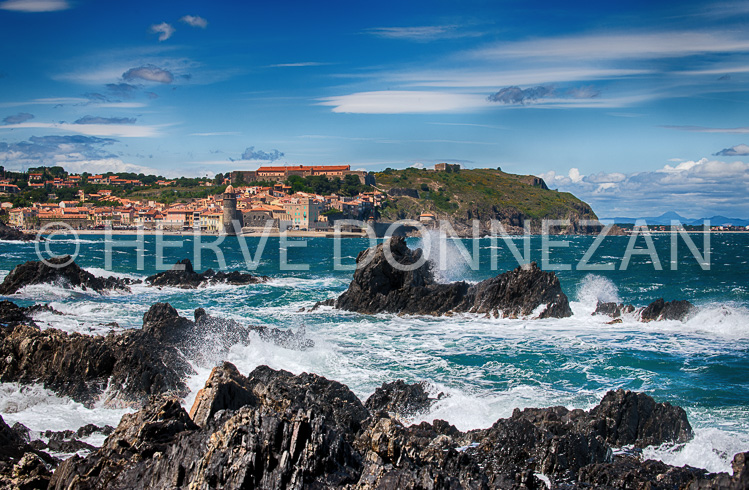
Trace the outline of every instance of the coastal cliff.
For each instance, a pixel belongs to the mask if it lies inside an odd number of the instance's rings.
[[[572,224],[560,231],[572,233],[586,232],[586,228],[580,225],[580,220],[596,220],[597,216],[589,205],[571,194],[548,189],[543,179],[534,176],[509,174],[497,169],[463,169],[451,172],[410,168],[403,170],[388,170],[376,173],[377,187],[388,194],[388,200],[380,210],[381,218],[388,221],[403,219],[418,219],[422,213],[433,214],[436,220],[447,220],[458,233],[470,234],[472,220],[480,220],[482,233],[490,231],[489,220],[498,220],[511,232],[522,232],[524,220],[531,220],[533,232],[540,231],[542,219],[568,219]]]

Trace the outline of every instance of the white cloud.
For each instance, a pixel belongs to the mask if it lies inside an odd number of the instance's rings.
[[[414,168],[421,169],[425,168],[425,166],[423,163],[417,162],[410,166],[410,168]]]
[[[740,161],[726,162],[704,158],[699,160],[683,161],[675,165],[666,165],[656,170],[626,174],[619,172],[593,174],[577,179],[578,173],[573,169],[566,175],[551,171],[540,175],[550,187],[570,192],[592,205],[599,217],[612,216],[615,209],[617,213],[629,213],[635,216],[654,216],[673,209],[685,216],[699,218],[719,214],[741,217],[749,217],[749,201],[745,198],[749,184],[749,164]]]
[[[0,125],[0,130],[13,129],[48,129],[59,130],[94,136],[140,137],[155,137],[161,135],[161,126],[149,126],[125,124],[90,124],[54,123],[32,122],[7,125]]]
[[[208,24],[207,20],[199,16],[186,15],[179,19],[182,22],[187,24],[191,26],[205,29]]]
[[[89,102],[89,99],[82,98],[62,97],[56,98],[39,98],[28,101],[12,102],[0,103],[0,107],[14,107],[30,105],[56,105],[81,104]]]
[[[172,36],[176,30],[173,26],[165,22],[159,24],[155,24],[150,27],[151,32],[159,34],[158,40],[161,42],[168,40]]]
[[[0,9],[4,10],[13,11],[34,13],[43,12],[48,12],[65,10],[70,8],[70,4],[64,0],[7,0],[7,1],[0,3]]]
[[[486,107],[490,105],[485,96],[477,94],[467,94],[431,91],[375,91],[371,92],[362,92],[346,95],[320,99],[319,105],[332,106],[334,113],[388,114],[456,112],[471,110]]]
[[[484,58],[539,58],[556,60],[565,59],[586,60],[643,59],[687,56],[706,53],[725,53],[749,51],[749,38],[740,31],[733,32],[727,31],[714,32],[704,31],[675,31],[673,32],[641,32],[590,34],[548,38],[499,44],[474,51],[472,56]]]
[[[581,175],[580,172],[578,168],[571,168],[569,171],[569,177],[572,182],[576,183],[581,182],[584,176],[585,175]]]
[[[387,78],[397,81],[420,87],[490,88],[495,90],[499,87],[516,85],[521,86],[546,84],[577,81],[587,81],[611,79],[652,74],[652,70],[644,69],[584,67],[570,67],[540,66],[534,69],[508,70],[503,68],[494,70],[480,69],[450,69],[431,71],[418,71],[389,74]]]
[[[481,37],[483,33],[475,31],[461,29],[461,26],[455,25],[435,25],[433,26],[391,27],[381,27],[368,29],[366,32],[380,37],[394,39],[399,39],[420,42],[427,42],[445,39],[453,39],[469,37]]]

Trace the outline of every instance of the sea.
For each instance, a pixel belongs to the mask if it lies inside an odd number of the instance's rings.
[[[656,233],[638,238],[575,236],[456,239],[443,240],[432,234],[406,239],[411,248],[428,248],[437,280],[477,282],[520,265],[516,252],[557,274],[574,315],[563,319],[506,319],[467,314],[444,317],[358,314],[325,307],[312,310],[314,303],[339,296],[349,286],[358,253],[373,244],[367,239],[225,237],[219,244],[216,237],[202,237],[197,266],[194,236],[142,237],[142,251],[135,250],[136,236],[56,235],[47,244],[0,242],[0,279],[21,262],[38,259],[38,254],[76,254],[76,263],[96,275],[142,279],[186,257],[200,270],[219,267],[270,276],[268,283],[240,286],[217,285],[194,290],[132,286],[132,292],[102,294],[50,285],[31,286],[8,298],[22,306],[45,302],[64,315],[41,312],[33,317],[41,327],[91,334],[141,327],[143,315],[154,302],[168,302],[189,319],[198,306],[210,314],[250,324],[305,331],[316,346],[305,351],[291,350],[255,338],[247,345],[235,345],[215,358],[193,363],[196,373],[188,381],[191,391],[183,403],[188,410],[213,367],[226,359],[246,374],[261,364],[295,373],[310,372],[343,382],[364,401],[382,383],[402,379],[409,382],[426,381],[432,394],[445,394],[428,412],[408,422],[447,420],[461,430],[489,427],[499,418],[509,417],[515,408],[556,406],[590,409],[610,390],[621,388],[647,393],[657,400],[684,407],[696,434],[687,444],[645,448],[643,457],[730,473],[733,454],[749,450],[749,233],[708,234],[710,257],[706,257],[705,234],[688,234],[697,249],[690,249],[682,236]],[[100,404],[89,408],[36,385],[0,384],[0,414],[9,423],[21,422],[34,431],[75,429],[87,423],[117,425],[122,415],[134,409]],[[598,301],[612,301],[644,306],[657,298],[690,300],[700,311],[687,321],[639,322],[633,315],[611,325],[611,318],[592,315]],[[246,260],[248,250],[256,263]]]

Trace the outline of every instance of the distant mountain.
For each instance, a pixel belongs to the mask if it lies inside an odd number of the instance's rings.
[[[612,221],[619,224],[633,224],[639,220],[643,220],[649,225],[671,225],[672,221],[677,221],[682,224],[687,225],[702,225],[704,221],[709,221],[712,226],[724,226],[728,225],[739,226],[749,226],[749,219],[732,218],[728,218],[724,216],[715,216],[708,218],[693,219],[684,217],[673,211],[670,211],[656,217],[638,217],[640,218],[626,217],[602,218],[602,221]]]

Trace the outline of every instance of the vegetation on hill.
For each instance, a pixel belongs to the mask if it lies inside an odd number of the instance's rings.
[[[543,180],[535,176],[510,174],[497,169],[464,169],[454,172],[438,171],[411,168],[403,170],[388,169],[375,174],[378,188],[386,192],[391,196],[380,211],[381,218],[386,220],[417,219],[421,213],[432,213],[439,219],[448,219],[455,223],[467,223],[474,218],[485,222],[491,219],[497,219],[515,226],[522,226],[524,219],[530,219],[536,223],[543,219],[568,219],[575,221],[582,219],[597,219],[589,205],[571,194],[548,189]]]

